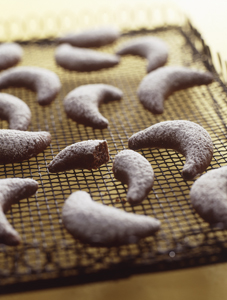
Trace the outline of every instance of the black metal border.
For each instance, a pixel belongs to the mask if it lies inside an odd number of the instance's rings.
[[[69,270],[58,271],[57,278],[37,279],[26,282],[19,282],[2,286],[1,285],[0,294],[7,294],[19,292],[53,288],[60,287],[85,284],[95,282],[100,282],[118,279],[128,278],[133,275],[140,274],[150,273],[195,267],[204,266],[210,264],[225,262],[227,261],[227,249],[223,245],[219,245],[219,250],[216,256],[212,254],[204,252],[190,258],[176,257],[170,257],[161,261],[155,262],[151,264],[136,264],[131,261],[121,263],[110,266],[107,270],[104,270],[93,273],[86,273],[82,270],[79,271],[78,275],[65,275],[66,271],[71,271]],[[140,33],[150,33],[173,28],[180,29],[187,41],[196,52],[197,50],[195,46],[186,33],[189,30],[191,34],[203,44],[203,52],[206,58],[204,62],[205,67],[216,75],[217,80],[223,86],[223,90],[227,95],[227,87],[219,77],[212,60],[210,49],[205,43],[201,35],[196,28],[193,27],[189,21],[182,27],[180,26],[164,26],[149,30],[142,28],[138,30],[133,30],[123,34],[124,35],[132,35]],[[54,37],[53,39],[49,39],[29,41],[16,41],[23,45],[30,43],[43,44],[51,44],[56,43],[56,39]],[[222,115],[219,111],[219,117],[223,119]],[[71,269],[72,273],[74,273],[75,269]],[[50,278],[52,275],[50,272]]]

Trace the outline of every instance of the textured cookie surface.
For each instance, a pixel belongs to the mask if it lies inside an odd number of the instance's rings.
[[[183,89],[189,88],[194,86],[205,85],[210,84],[213,80],[213,75],[209,72],[204,72],[184,67],[178,66],[164,66],[166,67],[161,67],[145,76],[141,82],[138,89],[138,95],[139,99],[146,109],[150,111],[155,114],[159,114],[163,113],[164,109],[164,100],[174,92]]]
[[[217,169],[211,170],[204,174],[195,181],[191,188],[190,195],[191,202],[194,208],[199,215],[207,222],[214,226],[217,226],[223,229],[227,229],[227,166],[224,166]]]
[[[69,70],[74,71],[82,72],[97,71],[102,69],[107,68],[113,67],[118,64],[120,60],[118,56],[94,50],[84,48],[74,47],[69,44],[62,44],[57,47],[55,54],[55,59],[57,64],[62,67]]]
[[[148,194],[152,188],[154,181],[154,173],[151,165],[148,160],[138,153],[132,150],[123,150],[116,155],[114,160],[113,167],[113,171],[115,178],[128,185],[127,200],[132,204],[137,204],[141,203]]]
[[[162,66],[167,62],[168,56],[168,49],[167,45],[164,41],[159,38],[155,37],[139,37],[141,38],[136,38],[126,43],[120,47],[116,54],[121,55],[128,55],[126,54],[136,55],[147,58],[148,62],[147,67],[147,71],[148,73]]]
[[[151,217],[142,215],[138,215],[126,212],[116,208],[103,205],[92,200],[89,194],[83,191],[78,191],[71,194],[64,204],[62,212],[62,218],[65,228],[72,234],[74,238],[94,246],[107,246],[107,247],[133,243],[137,243],[140,239],[154,234],[160,227],[160,221]]]
[[[0,164],[5,164],[12,163],[21,162],[37,155],[45,150],[51,141],[51,136],[49,132],[42,131],[38,132],[33,132],[5,129],[0,129]]]
[[[4,93],[0,93],[0,118],[4,120],[7,120],[9,124],[9,129],[22,130],[27,130],[31,120],[31,112],[29,108],[25,102],[15,96]]]
[[[200,173],[206,170],[209,165],[213,155],[213,144],[209,133],[201,126],[193,122],[182,120],[175,120],[173,121],[164,121],[151,126],[150,127],[135,134],[130,137],[128,142],[129,148],[135,150],[145,148],[167,148],[173,149],[185,156],[186,160],[182,171],[182,175],[185,180],[190,180]]]
[[[103,164],[107,163],[109,160],[109,155],[107,142],[104,140],[87,140],[89,141],[84,141],[73,144],[67,147],[58,153],[50,163],[48,167],[49,171],[54,173],[56,172],[60,172],[73,169],[86,169],[90,170],[99,168]]]
[[[14,66],[21,61],[23,55],[23,51],[20,45],[16,43],[2,43],[4,44],[0,44],[0,70],[3,70]]]
[[[20,237],[16,230],[11,226],[6,217],[5,214],[10,208],[14,204],[25,198],[27,198],[31,196],[37,191],[38,187],[38,183],[34,180],[27,178],[9,178],[5,179],[0,179],[0,243],[3,243],[7,245],[14,246],[20,244]]]
[[[51,103],[56,97],[61,88],[61,84],[59,79],[57,75],[53,72],[47,69],[36,67],[24,66],[22,67],[15,67],[8,70],[4,71],[0,74],[0,89],[11,87],[24,87],[30,89],[35,92],[37,92],[37,100],[40,105],[46,105]]]
[[[64,102],[64,107],[67,114],[70,118],[78,123],[83,124],[86,126],[90,126],[94,128],[103,129],[108,127],[108,120],[100,113],[98,108],[102,103],[106,103],[115,100],[119,100],[122,96],[122,91],[117,88],[110,85],[104,84],[91,84],[87,85],[84,85],[77,88],[72,91],[65,97]]]
[[[120,35],[119,30],[113,27],[109,26],[88,29],[77,33],[70,33],[59,38],[58,41],[60,43],[68,43],[72,45],[72,46],[81,47],[100,47],[112,43],[118,39]]]

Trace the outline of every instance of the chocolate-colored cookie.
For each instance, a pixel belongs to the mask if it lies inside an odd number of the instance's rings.
[[[210,84],[213,80],[213,75],[209,72],[203,72],[201,71],[179,66],[167,66],[165,67],[161,67],[145,76],[143,80],[142,80],[138,89],[138,95],[139,99],[146,109],[150,111],[155,114],[159,114],[163,113],[164,109],[164,100],[174,92],[179,90],[184,89],[195,86],[204,85]]]
[[[147,58],[148,62],[147,67],[147,71],[148,73],[162,66],[167,62],[168,56],[168,48],[165,42],[159,38],[155,37],[139,37],[141,38],[136,38],[124,44],[117,50],[116,54],[119,55],[126,55],[130,54],[132,55],[136,55]]]
[[[167,148],[173,149],[185,156],[186,160],[182,171],[182,175],[185,180],[192,180],[196,176],[206,170],[210,163],[213,155],[213,146],[211,138],[208,132],[202,127],[196,123],[184,120],[176,120],[172,121],[166,121],[155,124],[131,136],[128,141],[129,148],[135,150],[145,148]]]
[[[98,51],[89,49],[83,48],[74,47],[69,44],[62,44],[57,47],[55,54],[55,59],[57,64],[65,69],[73,71],[84,72],[97,71],[105,68],[109,68],[113,67],[118,64],[120,60],[118,56],[111,54]]]
[[[108,127],[108,120],[100,113],[98,108],[102,103],[106,103],[115,100],[119,100],[122,96],[122,91],[117,88],[110,85],[104,84],[87,84],[89,85],[84,85],[77,88],[72,91],[65,97],[64,102],[64,107],[67,114],[70,118],[78,123],[83,124],[86,126],[90,126],[94,128],[103,129]]]
[[[113,167],[113,171],[115,178],[128,185],[127,199],[130,203],[134,205],[136,204],[140,204],[145,198],[151,190],[154,182],[154,173],[151,165],[148,160],[138,153],[132,150],[123,150],[116,155],[114,160]]]
[[[109,155],[107,142],[104,140],[87,140],[89,141],[84,141],[73,144],[67,147],[58,153],[50,163],[48,167],[49,171],[53,173],[60,172],[73,169],[86,169],[90,170],[99,168],[103,164],[107,163],[109,160]]]
[[[21,67],[15,67],[8,70],[4,71],[0,74],[0,89],[11,87],[24,87],[29,89],[37,93],[37,100],[40,105],[46,105],[51,103],[56,97],[61,88],[61,84],[59,79],[57,75],[53,72],[47,69],[36,67],[25,66]]]
[[[160,229],[160,221],[148,216],[132,214],[116,208],[103,205],[92,200],[89,194],[84,191],[79,191],[71,194],[64,204],[62,212],[62,220],[65,227],[72,235],[76,239],[78,239],[84,243],[88,243],[92,246],[104,246],[108,247],[126,244],[137,243],[142,238],[153,235]]]

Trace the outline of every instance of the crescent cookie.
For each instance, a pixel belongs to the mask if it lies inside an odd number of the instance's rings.
[[[23,55],[23,51],[21,46],[19,44],[15,43],[2,43],[4,44],[0,44],[0,70],[3,70],[12,67],[21,61]]]
[[[147,67],[147,71],[148,73],[162,66],[167,62],[168,56],[168,48],[165,42],[159,38],[155,37],[139,37],[141,38],[136,38],[128,42],[121,46],[119,50],[115,53],[118,55],[126,55],[130,54],[132,55],[136,55],[147,58],[148,62]]]
[[[25,102],[18,98],[14,96],[4,93],[0,93],[0,118],[9,122],[9,129],[22,130],[27,130],[28,127],[31,121],[31,112],[29,108]]]
[[[87,140],[89,141],[84,141],[73,144],[67,147],[58,153],[50,163],[48,167],[49,171],[53,173],[60,172],[73,169],[86,169],[90,170],[99,168],[103,164],[107,163],[109,160],[109,154],[107,142],[104,140]]]
[[[123,150],[116,155],[114,160],[113,167],[113,171],[115,178],[124,183],[128,185],[127,199],[129,203],[134,204],[140,204],[145,198],[151,190],[153,186],[154,180],[154,172],[152,167],[148,160],[138,153],[132,150]]]
[[[63,36],[58,39],[59,44],[60,43],[67,43],[73,45],[71,46],[80,47],[85,47],[83,48],[92,47],[99,47],[110,44],[117,40],[118,39],[120,35],[119,30],[113,27],[108,26],[88,29],[77,33],[70,33]]]
[[[8,70],[4,71],[0,74],[0,89],[11,87],[24,87],[29,89],[37,93],[37,102],[41,105],[46,105],[51,103],[56,97],[61,88],[61,84],[58,76],[53,72],[47,69],[36,67],[25,66],[21,67],[15,67]]]
[[[135,150],[143,148],[169,148],[175,150],[185,156],[186,160],[182,172],[182,177],[186,180],[192,180],[196,176],[206,170],[210,163],[213,155],[213,146],[211,138],[208,132],[202,127],[196,123],[184,120],[176,120],[172,121],[166,121],[155,124],[146,129],[139,132],[131,136],[128,141],[129,148]]]
[[[7,244],[5,245],[15,246],[19,244],[21,240],[19,235],[15,229],[11,226],[6,217],[5,214],[10,208],[14,204],[25,198],[32,196],[37,191],[38,187],[38,183],[34,180],[27,178],[8,178],[4,179],[0,179],[0,243]]]
[[[62,211],[62,220],[65,227],[72,236],[76,239],[78,239],[84,243],[88,243],[92,246],[104,246],[109,247],[133,243],[137,243],[142,238],[153,235],[160,227],[160,221],[148,216],[132,214],[116,208],[103,205],[92,200],[89,194],[84,191],[78,191],[71,194],[64,204]]]
[[[110,85],[104,84],[87,84],[89,85],[84,85],[77,88],[72,91],[65,97],[64,101],[64,105],[65,111],[70,118],[78,123],[95,128],[99,129],[103,129],[108,127],[108,120],[100,113],[98,108],[102,103],[106,103],[115,100],[119,100],[123,95],[122,91],[115,87]]]
[[[183,89],[189,88],[194,86],[205,85],[210,84],[213,80],[213,75],[209,72],[204,72],[180,66],[166,66],[158,69],[150,73],[144,77],[140,84],[137,92],[140,101],[144,106],[148,110],[155,114],[159,114],[163,113],[164,109],[164,100],[169,96],[176,91]]]
[[[227,166],[224,166],[217,169],[211,170],[204,174],[196,180],[193,184],[191,188],[190,195],[191,202],[195,210],[205,221],[209,223],[213,226],[217,226],[223,229],[227,229],[227,188]]]
[[[56,48],[55,55],[55,59],[57,64],[63,68],[68,70],[82,72],[87,72],[100,70],[105,68],[109,68],[113,67],[118,64],[120,60],[118,56],[94,50],[83,48],[74,47],[69,44],[62,44]]]
[[[45,131],[33,132],[24,131],[7,129],[0,129],[0,164],[5,164],[21,162],[37,155],[45,150],[49,145],[51,141],[51,137],[50,133]]]

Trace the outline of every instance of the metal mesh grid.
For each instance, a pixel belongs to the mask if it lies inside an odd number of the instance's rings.
[[[180,174],[185,160],[183,156],[169,149],[147,149],[139,151],[151,164],[155,173],[155,182],[152,191],[141,205],[132,208],[126,201],[127,187],[115,179],[112,172],[113,157],[121,150],[127,148],[128,138],[134,133],[160,121],[179,119],[185,119],[198,123],[210,133],[214,146],[214,155],[208,170],[224,165],[227,159],[226,144],[226,129],[219,111],[224,111],[226,96],[219,78],[209,86],[195,87],[174,93],[165,103],[165,109],[163,115],[153,115],[142,107],[135,92],[141,80],[145,75],[145,59],[129,56],[122,57],[120,64],[111,69],[87,73],[68,72],[55,65],[53,57],[56,46],[54,42],[40,43],[24,43],[24,58],[21,65],[29,65],[47,68],[59,74],[63,87],[56,100],[46,108],[36,104],[35,93],[22,88],[13,88],[2,90],[24,100],[29,106],[32,112],[32,121],[29,131],[47,130],[52,134],[52,141],[50,147],[36,157],[21,163],[2,166],[0,170],[0,178],[11,177],[27,177],[39,181],[39,189],[37,194],[14,205],[7,215],[8,219],[22,237],[22,244],[14,248],[0,245],[0,277],[2,286],[18,283],[71,276],[82,276],[85,283],[89,274],[97,274],[105,269],[107,276],[115,269],[119,277],[126,264],[131,273],[148,271],[170,269],[172,263],[176,267],[190,266],[225,260],[227,232],[210,228],[193,210],[190,203],[189,192],[193,181],[184,181]],[[135,245],[107,248],[90,247],[72,239],[63,227],[61,220],[61,209],[68,196],[75,190],[84,190],[89,192],[94,200],[129,212],[157,217],[162,223],[161,231],[154,237],[149,237]],[[124,94],[122,100],[102,105],[99,110],[109,121],[109,127],[104,130],[97,130],[77,124],[66,117],[62,101],[66,94],[76,87],[87,83],[104,83],[113,85],[121,89]],[[54,174],[48,173],[47,166],[56,154],[69,144],[88,139],[107,139],[110,153],[110,161],[96,170],[75,170]],[[188,27],[183,30],[179,27],[167,27],[149,31],[141,31],[124,34],[116,44],[101,49],[112,54],[119,44],[135,36],[152,35],[158,36],[167,42],[170,52],[168,65],[182,65],[205,70],[206,56],[196,50],[191,42],[193,33]],[[7,123],[1,120],[0,128],[7,128]]]

